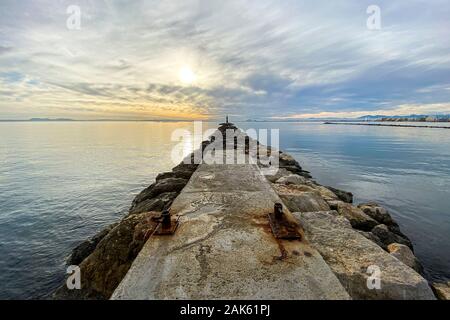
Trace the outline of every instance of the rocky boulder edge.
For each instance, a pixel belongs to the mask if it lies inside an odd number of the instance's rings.
[[[449,281],[445,283],[433,283],[432,288],[437,298],[441,300],[450,300],[450,281]]]
[[[312,179],[310,175],[297,175],[294,170],[287,170],[286,166],[282,166],[274,176],[267,176],[273,187],[290,211],[296,213],[306,229],[308,240],[315,239],[322,239],[312,243],[325,259],[354,299],[433,299],[429,285],[423,277],[424,270],[418,259],[414,256],[412,243],[406,235],[402,233],[399,226],[386,209],[374,202],[362,203],[358,205],[353,205],[353,194],[349,192],[330,187],[323,186]],[[384,280],[385,286],[391,289],[380,293],[372,290],[367,290],[366,281],[368,276],[366,272],[368,266],[366,262],[371,260],[379,263],[388,270],[389,275]],[[316,214],[327,222],[329,227],[337,235],[325,239],[320,237],[321,233],[325,231],[308,223],[303,215],[308,213],[308,217],[314,217],[317,212],[332,212],[333,219]],[[362,242],[360,250],[354,250],[346,244],[351,239],[355,242]],[[395,279],[395,275],[389,273],[400,271],[404,273],[406,278]],[[338,229],[334,224],[345,225],[345,230]],[[284,154],[284,157],[289,159],[290,155]],[[385,264],[394,264],[389,267]],[[325,249],[331,247],[335,250]],[[302,170],[298,164],[298,170]]]
[[[390,244],[397,243],[407,245],[413,252],[413,245],[406,235],[402,233],[399,226],[386,209],[374,202],[363,203],[356,206],[352,204],[353,198],[352,193],[334,188],[326,187],[321,185],[313,179],[297,175],[281,167],[275,175],[266,177],[280,197],[285,203],[290,211],[295,212],[311,212],[335,210],[340,215],[346,218],[350,223],[353,229],[380,246],[387,252]],[[342,201],[343,198],[348,202]],[[336,194],[337,191],[340,195]]]
[[[335,211],[323,211],[321,212],[299,212],[293,213],[302,225],[307,239],[315,249],[317,249],[353,299],[378,299],[401,300],[431,300],[435,299],[434,295],[426,280],[420,275],[391,254],[386,253],[383,249],[354,230],[346,218]]]
[[[67,265],[79,265],[81,272],[81,290],[68,290],[65,283],[54,292],[53,299],[73,299],[77,300],[90,299],[108,299],[123,278],[157,224],[154,219],[159,216],[163,210],[169,209],[172,203],[187,183],[199,164],[187,164],[183,161],[169,172],[162,173],[157,176],[154,183],[139,193],[134,199],[128,213],[122,220],[107,227],[91,238],[78,245],[72,252],[67,261]],[[202,145],[202,151],[210,143],[206,140]],[[193,160],[194,152],[189,157]]]
[[[160,212],[148,212],[144,213],[130,215],[121,220],[115,227],[110,230],[96,246],[94,250],[78,265],[81,271],[81,290],[69,290],[65,284],[58,288],[54,294],[54,299],[73,300],[96,299],[101,300],[108,299],[127,272],[135,258],[145,243],[148,237],[153,231],[157,224],[152,218],[159,216]]]

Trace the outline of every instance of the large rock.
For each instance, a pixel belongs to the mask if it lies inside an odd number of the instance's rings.
[[[370,240],[382,248],[387,251],[387,246],[376,236],[373,233],[365,231],[357,230],[355,230],[366,238]]]
[[[159,174],[158,174],[156,178],[155,179],[157,182],[164,179],[171,178],[176,178],[177,176],[178,175],[174,172],[164,172]],[[181,178],[183,178],[182,176]]]
[[[192,176],[192,173],[198,168],[198,164],[195,164],[194,161],[193,155],[194,157],[193,153],[190,157],[191,157],[191,163],[181,163],[172,169],[172,171],[176,173],[185,172],[190,172]]]
[[[432,286],[433,290],[435,293],[437,298],[441,300],[450,300],[450,281],[446,283],[433,283]]]
[[[387,249],[390,254],[408,266],[412,268],[419,273],[423,274],[423,268],[422,266],[409,247],[405,245],[397,243],[392,243],[387,246]]]
[[[272,184],[273,189],[279,194],[294,195],[298,195],[303,193],[306,192],[314,193],[320,196],[320,192],[314,188],[314,186],[304,184],[300,185],[296,185],[290,184],[289,185],[281,184],[275,183],[277,184]]]
[[[407,246],[412,250],[413,250],[413,246],[410,240],[405,237],[403,237],[391,231],[387,226],[383,224],[379,224],[372,229],[372,233],[375,235],[387,246],[393,243],[397,243],[406,245]]]
[[[274,183],[282,177],[287,176],[291,174],[291,172],[283,168],[279,168],[275,174],[273,175],[266,175],[266,179],[271,182]]]
[[[182,166],[177,168],[172,171],[173,175],[173,177],[185,179],[189,180],[195,170],[193,172],[193,166],[192,168],[189,164],[189,167],[185,166]]]
[[[328,186],[326,187],[333,192],[341,201],[348,203],[353,203],[353,194],[350,192],[345,191]]]
[[[391,218],[391,216],[386,209],[374,202],[370,202],[366,203],[362,203],[358,205],[358,209],[359,208],[365,213],[377,221],[381,224],[390,225],[396,222]]]
[[[343,216],[349,220],[353,228],[360,230],[367,231],[371,231],[375,226],[379,224],[379,223],[367,215],[361,210],[351,204],[340,201],[328,201],[332,209],[337,210],[338,213]]]
[[[94,251],[98,244],[118,223],[115,223],[102,230],[94,236],[78,245],[76,248],[74,248],[67,262],[68,265],[78,265]]]
[[[416,272],[353,229],[345,218],[334,211],[322,212],[294,213],[305,231],[306,239],[317,249],[339,279],[353,299],[435,299],[433,293],[426,280]],[[369,289],[367,284],[370,276],[368,272],[370,266],[375,266],[381,271],[380,278],[380,289]]]
[[[329,210],[329,207],[325,201],[319,196],[315,193],[311,192],[306,192],[296,195],[291,195],[281,194],[280,197],[286,205],[290,211],[304,212],[308,212],[320,210]]]
[[[166,178],[168,179],[163,179],[157,182],[154,186],[151,191],[151,196],[155,196],[163,193],[172,192],[178,192],[182,190],[187,183],[189,179],[179,178]]]
[[[163,193],[174,192],[178,192],[182,190],[187,183],[189,179],[177,178],[165,178],[167,179],[162,179],[151,185],[136,196],[136,197],[133,201],[132,205],[130,209],[130,212],[134,211],[138,204],[144,201],[152,198]]]
[[[286,153],[282,152],[280,152],[279,157],[279,161],[280,165],[287,166],[295,166],[301,169],[301,168],[298,162],[290,155]]]
[[[135,204],[130,210],[130,214],[132,214],[153,211],[161,211],[168,208],[173,201],[179,193],[177,192],[166,192],[159,195],[153,198],[147,199]]]
[[[359,208],[365,213],[381,224],[386,225],[390,231],[399,235],[404,238],[407,238],[400,230],[399,226],[391,216],[387,210],[381,206],[374,202],[369,202],[367,203],[363,203],[358,205],[358,209]]]
[[[125,218],[104,237],[98,244],[93,252],[80,264],[81,274],[81,290],[68,290],[65,284],[56,291],[54,297],[56,299],[108,299],[127,272],[135,258],[155,228],[157,224],[153,219],[161,214],[157,212],[149,212],[139,214],[131,215]]]
[[[329,189],[323,186],[312,183],[314,182],[308,181],[307,184],[308,185],[312,186],[315,190],[317,190],[324,200],[329,201],[335,201],[339,200],[339,199],[336,194]]]
[[[310,186],[304,185],[295,185],[291,184],[287,185],[281,184],[273,184],[272,186],[276,192],[280,197],[286,205],[290,211],[306,212],[313,211],[322,211],[330,209],[326,201],[321,197],[319,192]]]
[[[283,168],[289,171],[294,174],[297,174],[306,178],[312,178],[312,177],[308,171],[303,170],[299,167],[298,166],[282,165],[284,166],[280,166],[280,168]]]
[[[296,174],[291,174],[282,177],[276,181],[276,183],[281,184],[291,184],[298,185],[305,184],[307,180],[306,179],[305,177],[300,176]]]
[[[280,151],[279,158],[279,167],[287,170],[295,174],[297,174],[306,178],[311,178],[311,176],[308,171],[303,170],[297,161],[290,155],[286,153],[284,153]]]

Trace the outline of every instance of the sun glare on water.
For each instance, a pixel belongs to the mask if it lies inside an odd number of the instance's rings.
[[[182,68],[181,68],[179,72],[179,80],[185,84],[191,84],[196,81],[196,76],[192,69],[186,66]]]

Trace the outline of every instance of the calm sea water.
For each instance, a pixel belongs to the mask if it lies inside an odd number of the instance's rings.
[[[25,123],[0,123],[0,299],[24,298],[44,298],[61,283],[65,270],[64,261],[72,248],[107,225],[120,219],[129,207],[132,199],[140,190],[150,184],[158,173],[172,168],[175,164],[170,160],[172,147],[179,142],[171,141],[172,131],[178,128],[192,129],[192,123],[120,122],[59,122]],[[417,254],[434,280],[450,280],[450,144],[450,130],[438,129],[322,125],[318,123],[237,123],[242,128],[280,128],[280,147],[296,157],[305,169],[309,170],[320,183],[352,191],[357,201],[375,200],[387,207],[400,224],[403,231],[413,240]],[[204,127],[216,127],[215,123],[204,123]]]

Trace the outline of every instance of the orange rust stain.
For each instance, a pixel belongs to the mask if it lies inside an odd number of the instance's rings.
[[[262,213],[260,214],[256,214],[252,220],[252,225],[258,227],[262,230],[269,235],[268,239],[276,243],[280,251],[280,255],[272,257],[272,263],[265,261],[266,264],[271,264],[275,263],[279,261],[285,261],[289,256],[288,252],[282,242],[287,240],[277,239],[274,235],[271,227],[269,222],[268,213]],[[300,232],[302,231],[300,227]]]
[[[253,218],[251,224],[262,229],[265,232],[269,234],[272,234],[272,231],[267,217],[265,213],[264,215],[258,215]]]
[[[271,261],[266,259],[260,259],[263,264],[271,265],[280,261],[289,262],[289,252],[286,248],[284,244],[286,241],[291,242],[299,242],[306,243],[303,229],[299,224],[298,229],[301,236],[301,240],[296,239],[294,240],[288,240],[277,239],[274,235],[271,227],[269,221],[268,212],[254,212],[251,221],[251,225],[260,228],[265,234],[269,235],[268,239],[276,243],[279,249],[280,254],[276,256],[273,256]],[[292,255],[298,256],[302,254],[300,250],[296,250],[292,250]],[[309,257],[313,255],[308,252],[304,252],[305,256]]]
[[[288,253],[286,249],[282,243],[277,238],[276,241],[280,251],[280,256],[273,257],[273,260],[276,261],[281,261],[286,259],[287,257],[288,259]]]

